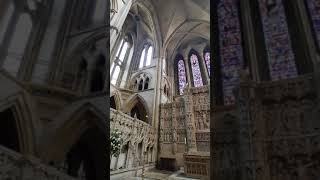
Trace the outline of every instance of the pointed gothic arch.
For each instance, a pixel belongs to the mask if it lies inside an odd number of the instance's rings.
[[[138,94],[132,95],[134,96],[129,97],[124,106],[123,112],[129,113],[133,118],[135,114],[133,113],[137,113],[141,119],[139,120],[141,120],[147,123],[151,122],[151,117],[150,112],[148,108],[147,102],[145,101],[143,97]],[[138,117],[137,118],[139,119]]]
[[[121,100],[121,95],[119,91],[113,91],[111,96],[110,97],[110,98],[113,97],[115,102],[115,106],[117,110],[120,110],[122,105]]]
[[[90,102],[84,102],[67,115],[65,118],[58,117],[56,118],[62,120],[54,127],[52,129],[50,138],[42,144],[41,155],[42,159],[53,164],[67,164],[67,167],[69,175],[75,176],[75,172],[78,172],[80,166],[79,161],[84,161],[86,157],[90,158],[91,164],[87,164],[88,170],[90,173],[86,179],[95,179],[105,173],[106,166],[105,146],[104,146],[107,135],[105,117],[105,113],[100,110],[97,105]],[[86,151],[90,152],[90,156],[83,157],[76,152]],[[94,166],[95,170],[94,174],[88,166]],[[73,134],[70,136],[70,131]],[[72,161],[73,164],[68,164]]]
[[[8,142],[17,145],[14,147],[6,146],[11,149],[20,153],[29,154],[34,154],[37,152],[36,145],[36,135],[34,134],[36,127],[41,127],[35,116],[34,111],[29,107],[33,107],[26,99],[26,95],[22,93],[18,93],[18,95],[13,96],[12,99],[4,104],[0,104],[0,113],[2,117],[0,122],[0,126],[6,127],[6,125],[1,123],[9,123],[7,127],[14,131],[8,132],[14,137],[13,142]],[[4,122],[3,115],[7,116],[11,122],[5,121]],[[8,136],[4,137],[8,139]]]

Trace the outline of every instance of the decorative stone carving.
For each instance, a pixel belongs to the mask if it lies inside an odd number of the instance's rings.
[[[215,107],[214,117],[215,127],[212,146],[215,159],[214,178],[219,179],[270,179],[274,180],[293,179],[314,179],[319,171],[319,167],[317,167],[318,161],[315,154],[319,153],[319,146],[316,139],[319,139],[319,123],[315,120],[319,115],[319,106],[317,102],[317,96],[313,85],[314,83],[311,76],[302,76],[297,78],[273,82],[257,83],[243,81],[240,87],[237,91],[237,107]],[[227,162],[231,160],[236,160],[232,163]]]
[[[209,174],[205,171],[209,166],[209,161],[204,163],[201,167],[197,166],[197,160],[204,158],[209,158],[209,153],[205,157],[194,155],[196,162],[192,162],[192,158],[187,160],[183,158],[182,154],[186,152],[195,152],[208,153],[210,145],[210,123],[209,118],[210,113],[209,91],[208,86],[201,86],[203,87],[191,88],[186,88],[183,95],[174,97],[172,103],[161,104],[160,125],[160,157],[171,158],[175,159],[179,162],[183,162],[183,164],[177,164],[177,166],[187,166],[187,170],[184,171],[189,175],[199,177],[205,177]]]
[[[124,140],[121,145],[121,146],[125,146],[129,143],[127,155],[128,153],[129,157],[127,158],[126,162],[134,162],[133,166],[137,166],[141,165],[143,156],[139,151],[138,147],[139,143],[142,143],[142,148],[140,151],[144,152],[148,150],[146,149],[154,147],[155,143],[155,134],[154,129],[151,125],[140,120],[132,117],[122,112],[112,109],[110,109],[110,125],[111,129],[117,129],[121,132],[122,136],[120,137]],[[126,163],[126,167],[123,168],[128,168],[129,163]]]

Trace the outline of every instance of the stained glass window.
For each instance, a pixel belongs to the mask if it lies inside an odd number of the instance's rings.
[[[204,54],[204,58],[208,73],[209,73],[209,77],[210,75],[210,52],[205,52]]]
[[[224,100],[224,104],[230,104],[234,103],[235,99],[233,94],[233,90],[239,81],[239,76],[238,72],[242,69],[243,65],[243,52],[241,44],[242,40],[238,9],[238,4],[239,0],[220,0],[218,4],[218,13],[219,33],[220,37],[219,38],[220,49],[221,63],[221,72],[223,88]]]
[[[178,73],[179,89],[179,93],[181,96],[184,92],[184,90],[186,86],[186,73],[184,61],[181,58],[178,62]]]
[[[203,86],[203,82],[202,80],[200,68],[198,59],[197,55],[193,54],[192,54],[190,58],[191,66],[193,77],[194,87],[199,87]]]
[[[309,11],[309,13],[311,18],[313,29],[316,37],[318,47],[320,47],[320,1],[318,0],[305,0],[307,4]]]
[[[287,78],[294,77],[297,75],[297,71],[294,59],[294,56],[292,48],[285,14],[284,7],[281,0],[258,0],[262,22],[267,52],[269,64],[269,68],[270,76],[272,80],[286,79]]]

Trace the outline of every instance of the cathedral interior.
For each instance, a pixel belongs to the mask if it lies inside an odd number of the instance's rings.
[[[320,0],[314,0],[67,0],[0,0],[0,179],[71,180],[121,180],[125,179],[192,180],[320,180]]]

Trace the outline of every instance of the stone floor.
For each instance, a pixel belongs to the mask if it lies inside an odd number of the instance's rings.
[[[146,172],[145,173],[144,180],[200,180],[198,179],[190,178],[186,177],[182,177],[184,176],[180,174],[184,173],[182,171],[172,172],[166,171],[162,171],[154,169],[151,170]],[[132,178],[128,178],[128,180],[142,180],[142,177],[130,177]]]

